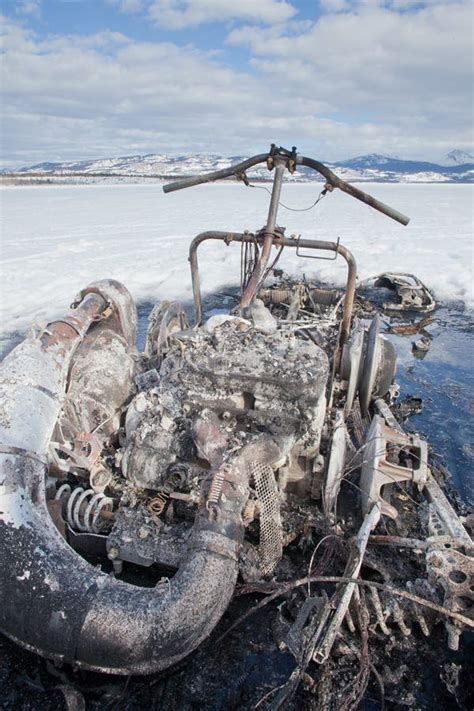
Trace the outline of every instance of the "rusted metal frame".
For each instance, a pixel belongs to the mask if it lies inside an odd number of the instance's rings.
[[[403,537],[392,535],[369,535],[368,545],[385,546],[392,546],[400,548],[406,548],[416,550],[424,550],[428,548],[430,544],[425,540],[420,540],[412,538]]]
[[[352,185],[342,180],[325,165],[314,159],[300,155],[296,155],[294,160],[290,154],[276,152],[275,154],[269,153],[257,155],[234,166],[202,175],[186,178],[163,186],[163,191],[166,193],[225,178],[234,175],[241,176],[248,169],[259,163],[268,162],[269,158],[273,161],[283,158],[287,164],[290,159],[298,165],[304,165],[320,173],[327,181],[330,186],[338,188],[349,195],[359,200],[403,225],[407,225],[409,221],[408,217]]]
[[[311,158],[299,155],[295,158],[297,164],[309,167],[323,175],[331,186],[338,188],[344,192],[368,205],[378,211],[405,226],[409,223],[409,218],[403,214],[380,201],[356,187],[344,181],[323,164]]]
[[[262,250],[257,263],[241,298],[241,306],[244,308],[250,305],[255,296],[269,260],[272,245],[274,241],[276,222],[283,178],[283,174],[287,167],[288,159],[278,157],[274,159],[275,171],[271,198],[266,225],[263,234],[264,238]]]
[[[313,648],[312,659],[319,664],[323,664],[328,658],[345,617],[348,611],[351,600],[356,590],[357,582],[345,583],[343,588],[336,591],[326,605],[329,614],[324,625],[318,631]],[[354,541],[355,545],[346,565],[343,577],[356,580],[360,573],[370,534],[380,519],[381,511],[377,502],[366,515]]]
[[[267,161],[269,157],[269,153],[264,153],[250,158],[236,165],[220,170],[197,176],[193,176],[176,181],[163,186],[163,191],[167,193],[213,181],[236,175],[240,175],[253,166]]]
[[[345,247],[338,243],[319,240],[297,240],[278,236],[273,238],[273,245],[277,247],[285,247],[296,248],[297,244],[305,248],[318,250],[333,251],[340,255],[347,261],[348,271],[340,336],[340,344],[345,343],[349,335],[354,298],[357,269],[356,262],[351,252]],[[246,233],[231,233],[219,231],[207,231],[196,236],[190,246],[189,259],[191,267],[192,282],[194,299],[196,325],[200,325],[202,318],[202,303],[197,252],[199,245],[206,240],[220,240],[228,244],[232,242],[248,242],[261,241],[265,237]]]

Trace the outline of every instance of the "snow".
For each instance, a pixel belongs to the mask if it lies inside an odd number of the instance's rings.
[[[21,184],[38,182],[39,177],[52,183],[64,182],[71,183],[87,181],[111,182],[111,177],[115,175],[115,180],[127,178],[136,181],[139,176],[147,179],[194,175],[217,170],[233,165],[244,160],[243,156],[228,157],[216,155],[194,154],[171,156],[163,154],[150,154],[58,163],[47,162],[20,169],[17,173],[2,175],[7,184],[14,184],[21,179]],[[444,166],[416,161],[401,161],[392,157],[375,154],[370,154],[334,164],[328,163],[327,166],[332,169],[344,180],[356,182],[412,182],[411,175],[415,182],[474,182],[474,172],[468,159],[463,174],[453,170],[453,164],[459,166],[460,162],[453,159],[450,166]],[[313,171],[299,167],[290,179],[296,182],[312,182],[317,179]],[[266,164],[260,164],[246,171],[249,177],[269,180],[270,176]]]
[[[461,165],[474,162],[474,156],[472,153],[458,149],[454,149],[449,153],[445,156],[449,164]]]
[[[129,288],[136,301],[170,299],[191,300],[192,294],[187,256],[191,237],[207,229],[243,231],[257,229],[264,225],[269,196],[265,189],[246,188],[243,184],[214,184],[164,195],[159,184],[12,186],[0,188],[2,238],[1,301],[1,333],[24,332],[32,322],[41,324],[62,314],[80,289],[94,280],[108,277],[120,280]],[[411,217],[409,227],[403,227],[337,190],[326,196],[313,211],[297,213],[281,209],[278,222],[286,227],[286,234],[318,239],[340,240],[357,258],[360,279],[364,279],[382,271],[407,271],[417,274],[441,300],[462,300],[470,308],[474,307],[472,259],[473,187],[469,185],[435,184],[364,184],[363,189]],[[199,252],[203,292],[239,282],[240,248],[212,242],[203,245]],[[312,274],[341,285],[345,278],[345,261],[317,261],[298,258],[293,251],[286,250],[280,263],[288,272]],[[287,205],[302,208],[311,205],[322,186],[314,184],[288,184],[283,187],[282,201]]]

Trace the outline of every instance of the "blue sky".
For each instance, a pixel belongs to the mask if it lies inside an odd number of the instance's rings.
[[[21,165],[47,160],[63,160],[145,153],[214,152],[239,155],[264,150],[270,142],[294,145],[329,161],[370,152],[438,160],[454,147],[472,151],[472,6],[465,0],[74,0],[3,0],[0,4],[2,19],[2,164]]]
[[[126,11],[127,3],[123,3],[104,0],[43,0],[42,2],[13,0],[3,0],[0,5],[5,15],[13,19],[21,16],[32,24],[41,35],[54,34],[61,35],[73,33],[92,34],[107,29],[126,34],[138,41],[171,41],[183,45],[192,43],[204,49],[212,49],[222,44],[223,34],[222,22],[211,21],[178,29],[160,26],[157,22],[150,22],[145,10],[148,3],[130,3],[129,8],[137,7],[135,11]],[[321,8],[318,2],[311,0],[300,0],[290,4],[294,9],[293,17],[299,20],[314,20],[321,15]],[[223,21],[234,25],[242,23],[239,19],[232,17]],[[227,0],[218,0],[224,5]],[[239,0],[234,0],[234,4],[238,4]],[[257,6],[259,0],[253,0]]]

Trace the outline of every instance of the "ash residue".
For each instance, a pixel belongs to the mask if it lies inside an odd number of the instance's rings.
[[[249,585],[239,589],[224,617],[210,638],[199,649],[178,665],[158,676],[123,678],[76,671],[67,666],[57,668],[4,638],[0,639],[0,707],[6,709],[136,709],[207,710],[273,708],[296,666],[295,657],[283,645],[305,602],[307,585],[286,591],[248,617],[220,641],[220,637],[244,614],[251,611],[284,583],[306,576],[312,552],[319,545],[312,574],[342,575],[350,546],[351,531],[334,546],[322,540],[332,532],[324,530],[321,520],[308,521],[304,511],[298,528],[300,537],[288,549],[277,571],[276,581],[262,584],[260,593]],[[345,626],[343,636],[337,640],[333,656],[322,668],[311,662],[303,673],[296,694],[280,708],[290,709],[344,710],[358,707],[364,709],[471,709],[474,699],[469,680],[473,676],[474,640],[471,633],[463,633],[459,652],[451,652],[446,645],[446,630],[439,622],[430,627],[430,637],[424,637],[416,620],[410,620],[410,634],[405,635],[398,625],[389,622],[389,634],[384,634],[374,620],[370,592],[368,588],[360,597],[363,603],[360,613],[352,609],[355,626],[353,634]],[[401,421],[414,415],[412,422],[429,433],[434,424],[429,418],[434,409],[438,417],[446,413],[447,438],[456,425],[451,406],[436,401],[438,384],[429,385],[429,375],[437,372],[436,341],[425,361],[403,365],[404,380],[399,412]],[[366,554],[362,577],[382,583],[391,582],[398,588],[405,589],[405,583],[416,579],[420,571],[417,555],[410,551],[391,553],[391,549],[372,546]],[[388,522],[386,534],[411,536],[416,531]],[[417,512],[422,504],[415,498],[414,504],[397,491],[396,504],[403,508],[413,506]],[[444,452],[449,462],[459,462],[456,439]],[[332,593],[334,584],[311,586],[312,596]],[[451,378],[461,377],[462,353],[453,375],[453,362],[445,364]],[[423,377],[423,412],[419,411],[420,377]],[[443,448],[446,440],[434,438],[434,445]],[[131,565],[126,572],[130,580],[136,572]],[[465,397],[461,391],[453,390],[453,398]],[[364,620],[363,605],[372,613]],[[466,456],[473,457],[463,439]]]
[[[123,678],[73,671],[67,666],[60,669],[30,653],[23,651],[3,637],[0,643],[0,708],[10,711],[21,709],[36,711],[80,711],[83,707],[91,711],[149,709],[166,709],[170,711],[227,711],[231,709],[252,710],[266,694],[286,683],[295,667],[294,657],[287,651],[279,651],[275,640],[281,632],[278,623],[282,599],[288,611],[298,602],[294,591],[275,601],[247,619],[217,645],[216,640],[240,616],[254,607],[262,597],[255,594],[237,597],[210,639],[181,664],[158,676]],[[474,672],[474,638],[465,634],[459,652],[450,652],[446,647],[443,627],[438,625],[427,640],[418,633],[405,638],[399,633],[388,638],[382,635],[370,635],[368,685],[359,708],[374,711],[384,708],[393,711],[473,708],[474,697],[469,680]],[[321,669],[312,664],[310,675],[304,677],[294,698],[285,708],[290,711],[308,709],[323,711],[346,709],[361,673],[360,640],[352,654],[341,644],[333,659]],[[277,691],[257,707],[270,708]]]

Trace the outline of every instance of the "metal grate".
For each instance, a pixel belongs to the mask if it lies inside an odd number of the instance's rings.
[[[261,507],[260,514],[260,540],[258,549],[260,561],[260,569],[262,576],[266,577],[273,573],[282,556],[283,544],[283,535],[280,511],[280,499],[279,492],[272,467],[263,463],[255,462],[249,465],[249,473],[253,480],[258,499]]]

